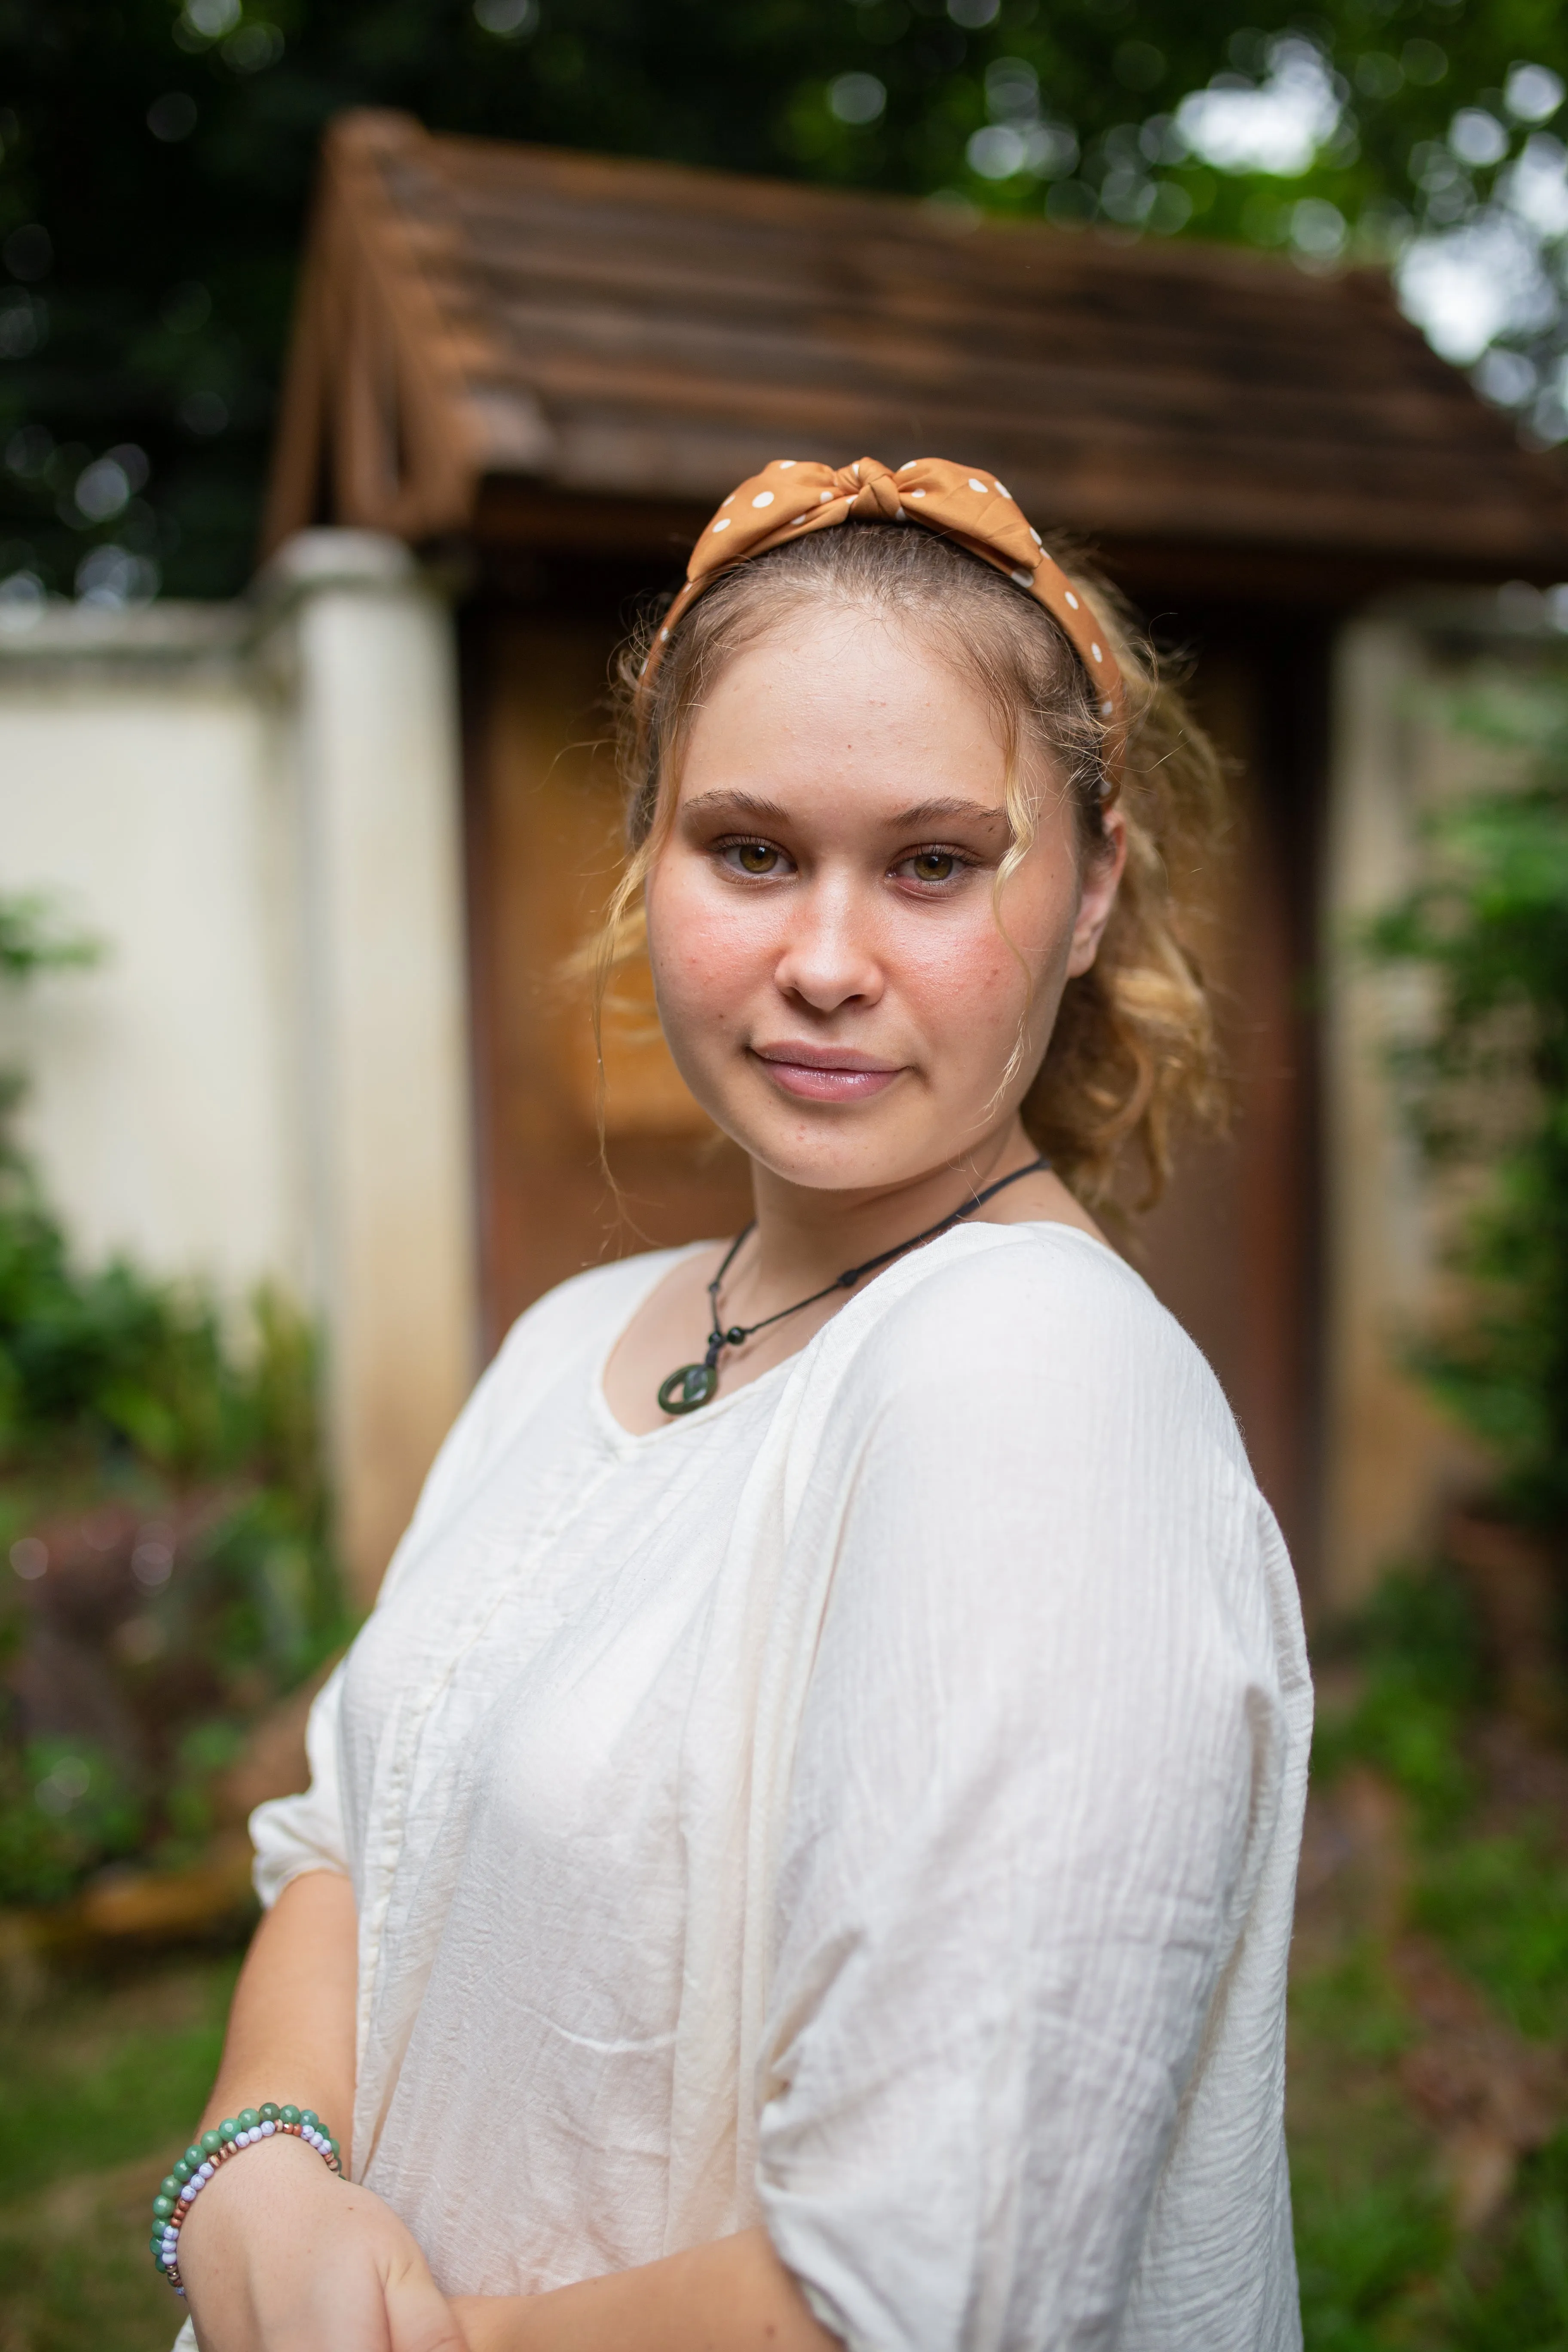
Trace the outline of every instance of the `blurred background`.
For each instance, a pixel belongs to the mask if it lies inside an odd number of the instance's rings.
[[[1307,2340],[1313,2351],[1543,2352],[1568,2345],[1568,28],[1549,0],[1337,0],[1308,13],[1205,0],[3,0],[0,24],[0,2348],[161,2347],[175,2318],[142,2253],[144,2204],[201,2105],[249,1919],[245,1813],[300,1779],[309,1697],[367,1606],[442,1431],[513,1315],[601,1255],[733,1227],[742,1175],[635,1018],[608,1035],[605,1185],[586,1008],[559,976],[614,880],[617,806],[604,704],[609,655],[641,597],[669,588],[716,498],[771,457],[958,455],[998,471],[1035,520],[1087,546],[1188,677],[1227,758],[1234,821],[1200,953],[1220,986],[1237,1110],[1126,1245],[1220,1372],[1299,1567],[1321,1696],[1292,1994],[1290,2116]]]

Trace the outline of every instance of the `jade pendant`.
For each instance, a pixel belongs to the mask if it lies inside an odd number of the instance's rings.
[[[658,1404],[665,1412],[674,1415],[685,1414],[700,1408],[710,1401],[718,1389],[718,1369],[710,1363],[700,1362],[685,1365],[670,1374],[661,1384],[658,1392]]]

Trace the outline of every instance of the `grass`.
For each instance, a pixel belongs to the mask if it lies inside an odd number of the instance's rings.
[[[0,2352],[168,2352],[182,2316],[181,2306],[152,2272],[145,2243],[150,2200],[205,2100],[217,2061],[238,1958],[227,1952],[164,1957],[110,1973],[86,1971],[14,1989],[0,2040]]]

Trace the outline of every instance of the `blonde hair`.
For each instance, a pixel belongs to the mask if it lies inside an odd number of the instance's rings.
[[[628,857],[594,948],[595,1034],[613,972],[646,950],[643,887],[669,833],[682,755],[696,712],[723,667],[744,648],[807,609],[873,610],[924,635],[951,667],[977,687],[994,712],[1006,757],[1006,806],[1014,837],[996,877],[999,923],[1002,890],[1036,835],[1036,804],[1022,775],[1026,748],[1046,753],[1073,799],[1081,858],[1105,851],[1105,810],[1121,806],[1129,842],[1123,877],[1092,969],[1068,982],[1041,1066],[1020,1104],[1025,1129],[1081,1199],[1100,1203],[1131,1161],[1136,1206],[1152,1206],[1169,1174],[1173,1130],[1184,1118],[1217,1125],[1224,1110],[1213,1010],[1194,948],[1223,818],[1218,760],[1106,584],[1068,571],[1104,624],[1126,688],[1121,775],[1106,766],[1107,737],[1082,667],[1056,623],[994,569],[925,528],[857,520],[783,546],[722,574],[686,613],[646,683],[642,670],[660,624],[658,610],[647,614],[617,659],[618,745],[626,796]],[[1016,1060],[1002,1078],[999,1094],[1016,1077]]]

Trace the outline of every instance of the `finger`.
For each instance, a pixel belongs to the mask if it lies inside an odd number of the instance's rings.
[[[412,2268],[386,2284],[385,2304],[391,2352],[468,2352],[468,2342],[453,2312],[428,2273],[428,2270]]]

